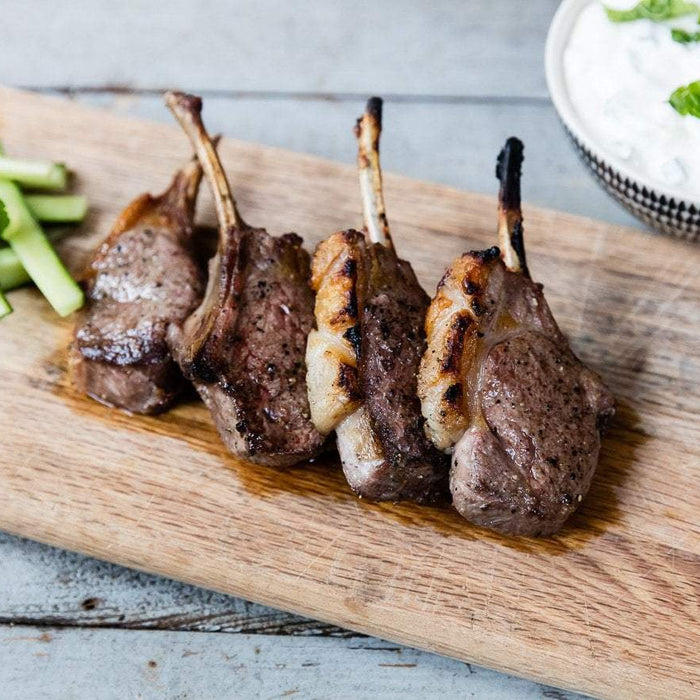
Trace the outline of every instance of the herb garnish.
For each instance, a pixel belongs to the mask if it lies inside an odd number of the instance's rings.
[[[686,86],[682,86],[675,90],[669,98],[669,102],[674,109],[681,115],[691,115],[700,118],[700,79]]]
[[[10,222],[9,216],[7,212],[6,206],[2,200],[0,200],[0,235],[7,228]]]
[[[692,33],[682,29],[675,28],[671,30],[672,39],[677,42],[684,44],[696,42],[700,42],[700,31]]]
[[[606,14],[612,22],[626,22],[641,19],[647,19],[658,22],[686,15],[699,13],[700,7],[697,3],[683,0],[641,0],[636,6],[627,10],[621,10],[605,7]]]

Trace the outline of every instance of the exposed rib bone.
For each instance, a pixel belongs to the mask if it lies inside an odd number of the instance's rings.
[[[498,156],[496,175],[500,182],[498,218],[498,228],[499,244],[504,262],[507,268],[514,272],[521,272],[525,277],[530,277],[527,266],[523,236],[523,221],[521,207],[520,181],[523,158],[523,144],[518,138],[510,137]]]
[[[209,277],[204,297],[200,305],[182,325],[182,341],[174,342],[175,348],[174,353],[183,371],[190,379],[216,354],[214,346],[222,340],[221,334],[214,333],[214,327],[219,321],[219,315],[213,312],[221,300],[228,296],[237,278],[239,251],[241,235],[248,227],[238,212],[229,184],[215,148],[216,139],[212,140],[207,133],[201,118],[202,101],[198,97],[178,92],[167,92],[165,101],[187,135],[213,192],[219,225],[218,251],[209,262]],[[230,314],[236,313],[236,309],[231,307]],[[230,264],[221,264],[225,260]]]
[[[247,227],[239,212],[231,192],[231,188],[216,151],[214,143],[205,130],[201,117],[202,102],[200,98],[179,92],[167,92],[166,97],[166,103],[189,138],[197,156],[208,179],[211,184],[220,225],[224,228],[246,229]]]
[[[202,168],[197,158],[193,157],[182,169],[177,172],[170,185],[166,191],[154,200],[157,208],[172,208],[183,214],[188,222],[192,222],[197,195],[202,177]]]
[[[381,244],[391,248],[392,244],[385,207],[382,188],[382,177],[379,156],[379,142],[382,125],[382,99],[377,97],[373,97],[368,100],[364,115],[357,120],[355,131],[358,141],[358,161],[361,195],[363,206],[364,225],[372,242]]]

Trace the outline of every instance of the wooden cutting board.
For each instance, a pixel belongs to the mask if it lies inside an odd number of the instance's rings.
[[[72,320],[60,321],[33,288],[10,294],[16,313],[0,323],[0,527],[16,534],[299,613],[360,631],[568,688],[608,697],[697,697],[700,690],[699,291],[700,249],[686,243],[525,205],[526,238],[533,277],[544,282],[551,307],[578,354],[604,377],[619,401],[618,415],[604,444],[598,473],[588,498],[558,537],[546,541],[505,538],[471,526],[448,509],[362,502],[349,493],[335,457],[283,472],[238,462],[223,450],[206,409],[193,397],[160,418],[133,417],[90,401],[72,389],[65,365]],[[162,190],[178,165],[189,156],[189,146],[178,128],[122,118],[68,102],[2,89],[0,93],[0,139],[12,155],[66,160],[77,172],[77,189],[88,195],[92,212],[77,234],[63,241],[60,252],[77,271],[123,207],[140,192]],[[333,231],[360,224],[358,187],[354,168],[275,149],[225,140],[220,149],[246,219],[275,233],[296,229],[312,246]],[[412,260],[423,283],[431,292],[447,264],[461,252],[494,244],[495,199],[389,175],[385,178],[388,210],[399,252]],[[199,206],[202,221],[213,224],[213,208],[207,191]]]

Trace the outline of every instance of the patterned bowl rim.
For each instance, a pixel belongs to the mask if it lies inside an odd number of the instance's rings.
[[[655,231],[693,242],[700,240],[700,212],[692,204],[689,208],[683,201],[668,200],[654,191],[639,187],[637,183],[622,177],[615,169],[586,148],[567,127],[562,120],[564,130],[584,163],[588,166],[593,176],[603,189],[615,199],[639,220]]]
[[[563,53],[575,21],[583,9],[597,0],[562,0],[554,16],[548,32],[545,48],[545,71],[547,86],[554,106],[566,128],[575,138],[584,147],[601,162],[615,170],[624,178],[637,185],[640,190],[645,189],[678,204],[684,203],[686,208],[693,206],[700,210],[700,200],[694,200],[676,190],[660,187],[657,183],[652,183],[632,171],[614,155],[597,145],[588,133],[571,104],[565,82],[563,67]]]

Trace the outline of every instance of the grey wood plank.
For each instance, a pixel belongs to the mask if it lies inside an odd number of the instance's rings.
[[[382,163],[386,170],[459,188],[496,195],[497,190],[494,172],[496,156],[507,136],[517,135],[525,142],[526,152],[523,192],[525,202],[550,207],[623,225],[643,226],[601,189],[578,158],[550,102],[527,103],[487,100],[471,103],[395,101],[390,98],[385,101],[384,133],[382,140]],[[354,162],[356,145],[351,129],[364,106],[364,98],[340,101],[317,99],[274,99],[212,96],[205,99],[205,118],[209,129],[236,138],[313,154],[348,163]],[[173,122],[159,95],[125,95],[110,93],[76,94],[73,99],[133,115],[161,121]],[[400,206],[400,202],[393,202],[388,191],[389,206]],[[183,152],[188,147],[183,136]]]
[[[189,630],[261,634],[354,636],[349,632],[330,625],[159,577],[145,574],[37,543],[0,533],[0,623]]]
[[[27,627],[0,627],[0,684],[3,698],[116,698],[277,698],[284,697],[325,698],[454,698],[475,697],[488,700],[551,698],[571,700],[580,696],[378,640],[364,639],[269,638],[259,636],[164,632],[160,633],[111,630],[48,629]]]
[[[396,2],[306,0],[303,4],[272,0],[248,0],[232,3],[221,0],[171,0],[165,5],[144,0],[115,3],[108,0],[76,0],[53,7],[44,0],[25,0],[3,5],[3,40],[0,44],[0,63],[3,67],[3,81],[22,86],[96,87],[108,84],[147,89],[178,85],[187,89],[319,93],[380,93],[434,95],[493,95],[546,96],[542,59],[545,33],[559,0],[541,0],[522,6],[509,0],[442,0],[432,3],[419,0]]]

